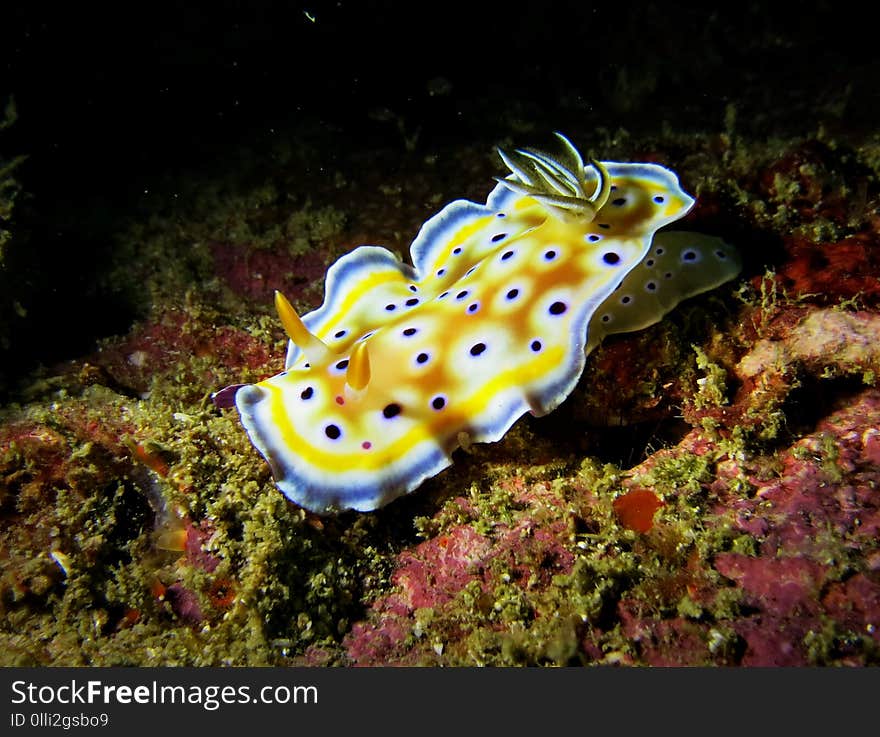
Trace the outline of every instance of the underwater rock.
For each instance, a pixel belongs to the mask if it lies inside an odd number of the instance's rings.
[[[775,278],[780,285],[794,296],[799,296],[827,304],[842,299],[857,299],[863,304],[874,304],[880,296],[880,280],[876,277],[880,270],[880,240],[876,232],[855,234],[842,240],[830,243],[824,242],[816,243],[806,238],[791,236],[783,239],[788,258],[777,272]]]
[[[213,381],[223,383],[220,374],[224,367],[249,368],[254,369],[264,366],[269,359],[269,352],[265,344],[242,330],[229,326],[214,326],[208,314],[207,319],[176,309],[170,309],[157,319],[136,325],[127,337],[105,341],[99,352],[88,358],[108,374],[107,382],[122,390],[142,394],[149,391],[153,382],[175,374],[176,381],[183,382],[188,378],[199,393],[207,393]],[[206,359],[204,367],[194,365],[197,358]]]
[[[354,625],[345,639],[347,657],[356,665],[376,665],[384,663],[422,664],[443,662],[443,649],[451,645],[456,651],[478,621],[491,631],[503,632],[510,622],[552,615],[531,610],[525,594],[545,591],[552,585],[553,577],[570,572],[574,558],[565,541],[567,526],[563,520],[540,525],[523,514],[519,520],[496,524],[491,533],[481,532],[472,524],[454,526],[401,554],[392,578],[396,592],[375,602],[367,619]],[[470,505],[465,499],[453,501],[465,514]]]
[[[874,371],[880,370],[880,315],[864,311],[852,313],[831,309],[811,311],[780,340],[759,340],[740,361],[737,368],[738,373],[745,378],[752,379],[762,373],[782,372],[796,361],[804,364],[811,372],[820,373],[830,366],[842,373]]]
[[[39,377],[0,423],[0,502],[8,523],[0,535],[4,662],[119,665],[170,664],[498,665],[603,663],[669,665],[880,664],[877,628],[880,605],[880,472],[880,395],[872,386],[880,369],[876,232],[846,224],[859,190],[845,203],[827,194],[838,187],[836,158],[827,152],[780,162],[775,174],[742,147],[736,154],[754,174],[742,178],[715,153],[686,139],[673,156],[641,158],[673,162],[701,201],[686,227],[725,235],[743,250],[749,282],[719,290],[639,334],[611,337],[592,353],[572,400],[545,419],[523,418],[499,444],[460,449],[454,467],[427,482],[422,492],[367,515],[318,518],[285,501],[230,412],[219,412],[206,397],[227,381],[256,379],[280,369],[283,334],[262,303],[275,287],[290,289],[300,308],[316,308],[324,269],[341,245],[377,237],[397,247],[452,193],[481,199],[490,163],[481,145],[453,165],[413,158],[403,176],[372,163],[360,183],[339,192],[337,209],[359,221],[345,239],[312,239],[302,252],[204,238],[205,281],[159,250],[143,262],[127,263],[157,296],[147,318],[94,353]],[[767,218],[759,234],[716,181],[720,175],[773,202],[801,229],[794,234]],[[663,505],[633,525],[618,513],[638,489]],[[826,224],[806,234],[804,228],[823,217],[841,230],[825,237]],[[164,548],[156,542],[167,521],[177,537]],[[618,447],[609,452],[603,436],[613,433]],[[758,277],[767,262],[776,276]],[[614,153],[631,158],[625,142]],[[171,233],[178,222],[156,222]]]
[[[284,291],[292,299],[308,298],[308,292],[314,290],[315,284],[320,282],[327,268],[326,254],[319,251],[312,251],[291,256],[284,248],[256,249],[236,244],[218,243],[210,244],[215,273],[227,287],[240,297],[258,302],[269,302],[276,289]]]
[[[825,662],[838,656],[852,662],[867,662],[880,639],[875,627],[880,610],[872,606],[880,586],[880,571],[870,563],[880,530],[880,474],[874,441],[880,421],[880,391],[869,389],[819,423],[817,429],[780,454],[782,465],[780,477],[759,483],[754,497],[736,499],[736,525],[758,542],[755,556],[724,552],[715,558],[716,569],[741,587],[751,614],[733,618],[731,624],[745,641],[744,665],[790,665]],[[847,571],[853,571],[858,583],[847,586]],[[824,649],[816,650],[821,639]]]

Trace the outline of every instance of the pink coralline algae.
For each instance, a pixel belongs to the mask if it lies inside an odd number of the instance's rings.
[[[643,616],[640,603],[633,600],[621,601],[618,611],[622,632],[641,652],[642,661],[654,666],[696,666],[706,664],[706,630],[705,626],[683,617],[660,620],[654,620]],[[626,665],[635,663],[632,659],[625,659]]]
[[[158,320],[144,323],[135,328],[127,338],[108,342],[91,360],[106,373],[106,380],[139,393],[147,391],[154,380],[172,372],[183,370],[192,375],[192,379],[206,389],[224,381],[220,372],[223,367],[263,367],[269,360],[270,353],[264,344],[243,331],[230,326],[214,326],[193,320],[184,312],[170,311]],[[192,360],[199,357],[211,358],[211,366],[197,373],[192,369]]]
[[[239,245],[218,242],[211,245],[215,272],[222,282],[237,295],[259,302],[270,303],[275,290],[281,290],[292,299],[304,297],[304,291],[322,282],[327,266],[327,256],[319,251],[309,251],[303,254],[292,256],[284,248],[262,249],[247,248]]]
[[[164,593],[164,598],[170,605],[175,614],[182,620],[190,624],[198,624],[202,622],[204,617],[196,595],[195,593],[179,583],[175,583],[167,587]]]
[[[563,528],[557,523],[543,527],[525,519],[512,525],[499,525],[489,534],[479,532],[468,524],[455,526],[401,554],[393,579],[395,593],[376,601],[366,621],[355,624],[346,639],[347,656],[354,664],[363,665],[441,662],[442,644],[426,637],[420,640],[419,617],[428,614],[430,618],[443,622],[443,643],[461,640],[475,625],[459,612],[475,609],[491,629],[506,630],[498,598],[500,589],[507,586],[533,591],[547,589],[555,575],[569,573],[574,558],[562,542]],[[516,614],[528,620],[553,614],[539,611],[520,611]],[[468,506],[464,499],[456,501],[463,507]]]
[[[743,589],[743,604],[754,612],[730,623],[747,644],[742,663],[746,665],[801,665],[823,657],[837,656],[843,662],[863,662],[856,654],[869,642],[880,645],[880,567],[877,553],[862,560],[863,552],[876,548],[880,523],[880,468],[877,464],[876,436],[880,425],[880,392],[868,389],[850,406],[832,414],[782,456],[781,476],[759,487],[753,499],[728,500],[736,510],[736,525],[759,541],[758,553],[755,557],[725,552],[715,557],[715,568]],[[831,652],[814,653],[809,644],[831,628]]]
[[[832,309],[824,309],[802,314],[803,318],[793,327],[787,330],[784,340],[765,339],[757,341],[749,352],[741,359],[738,370],[748,380],[758,375],[781,371],[796,362],[804,363],[815,370],[830,366],[847,372],[869,370],[880,366],[880,344],[876,341],[880,334],[880,315],[865,311],[850,313]]]
[[[875,301],[880,295],[880,282],[875,275],[880,271],[880,250],[876,234],[855,234],[838,242],[818,245],[804,239],[786,238],[785,246],[790,255],[790,260],[786,262],[776,276],[782,286],[797,295],[811,295],[815,298],[824,299],[840,297],[847,298],[857,297],[866,301]]]

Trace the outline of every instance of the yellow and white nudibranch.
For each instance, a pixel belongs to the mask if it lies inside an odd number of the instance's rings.
[[[497,442],[524,412],[542,416],[557,407],[574,388],[585,367],[585,355],[607,334],[640,329],[656,322],[683,299],[731,280],[741,268],[738,253],[718,238],[688,232],[657,232],[689,211],[695,202],[680,186],[675,173],[654,163],[585,162],[567,138],[559,134],[561,156],[528,149],[499,154],[512,173],[500,179],[484,205],[461,200],[448,204],[423,225],[411,247],[412,267],[384,248],[361,245],[329,267],[322,306],[301,318],[279,292],[275,303],[290,341],[284,372],[235,392],[235,403],[250,439],[272,468],[277,486],[294,502],[316,513],[375,509],[410,491],[451,464],[451,453],[464,442]]]

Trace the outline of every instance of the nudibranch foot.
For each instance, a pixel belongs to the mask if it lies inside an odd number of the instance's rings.
[[[412,490],[448,466],[457,447],[499,440],[523,413],[548,414],[569,395],[583,372],[587,353],[608,333],[640,329],[656,321],[684,298],[721,284],[740,271],[737,253],[719,239],[698,234],[665,232],[660,229],[681,218],[695,204],[671,171],[657,164],[585,161],[566,137],[557,133],[563,148],[558,156],[526,149],[500,155],[511,171],[490,194],[485,205],[459,200],[447,205],[423,225],[410,248],[412,267],[384,248],[361,245],[328,269],[323,305],[301,318],[282,295],[275,296],[279,315],[290,340],[284,372],[236,391],[235,403],[250,439],[271,466],[277,486],[294,502],[316,513],[375,509]]]

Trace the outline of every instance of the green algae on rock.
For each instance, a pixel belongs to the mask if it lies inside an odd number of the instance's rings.
[[[292,283],[297,308],[312,309],[320,295],[306,283],[324,271],[340,242],[354,244],[384,221],[407,233],[429,213],[428,194],[461,183],[461,158],[484,165],[477,148],[428,170],[385,175],[389,191],[406,192],[403,214],[370,187],[357,189],[363,210],[323,192],[354,228],[293,258],[281,247],[276,260],[254,260],[261,275],[242,276],[252,253],[271,255],[269,247],[199,247],[197,234],[215,230],[230,202],[219,198],[192,210],[160,211],[133,242],[143,259],[121,254],[130,282],[140,280],[153,301],[143,320],[126,335],[103,342],[99,352],[45,371],[1,415],[0,492],[3,507],[0,654],[4,663],[102,665],[596,664],[877,664],[880,660],[872,617],[878,610],[875,468],[880,461],[877,403],[873,390],[876,300],[868,293],[858,308],[836,306],[837,293],[797,299],[791,282],[812,293],[804,269],[786,270],[801,250],[759,247],[783,233],[717,194],[729,179],[759,198],[754,182],[726,164],[713,136],[669,136],[651,141],[631,136],[616,144],[615,157],[644,157],[644,150],[673,151],[683,175],[701,195],[691,226],[744,243],[748,275],[763,274],[765,261],[793,282],[775,281],[775,300],[741,289],[739,301],[726,289],[686,306],[648,331],[610,338],[594,353],[580,390],[554,414],[517,423],[501,444],[474,447],[450,471],[427,482],[421,492],[369,515],[317,518],[286,502],[231,414],[218,412],[205,401],[212,388],[243,376],[250,382],[270,372],[271,356],[283,350],[283,335],[257,295]],[[664,502],[648,532],[626,529],[613,504],[633,488],[649,488]],[[838,275],[859,264],[872,273],[870,228],[834,262]],[[758,140],[740,148],[738,164],[759,174],[779,153]],[[783,575],[787,596],[767,598],[767,580]],[[383,153],[388,173],[400,152]],[[51,553],[66,555],[65,571]],[[322,210],[302,207],[304,219]]]
[[[15,170],[26,158],[23,154],[8,160],[0,159],[0,269],[2,269],[5,259],[5,249],[11,238],[12,234],[10,230],[13,214],[14,205],[21,192],[21,185],[14,177]],[[14,101],[11,97],[5,105],[0,123],[0,132],[12,125],[17,120],[17,115]]]

